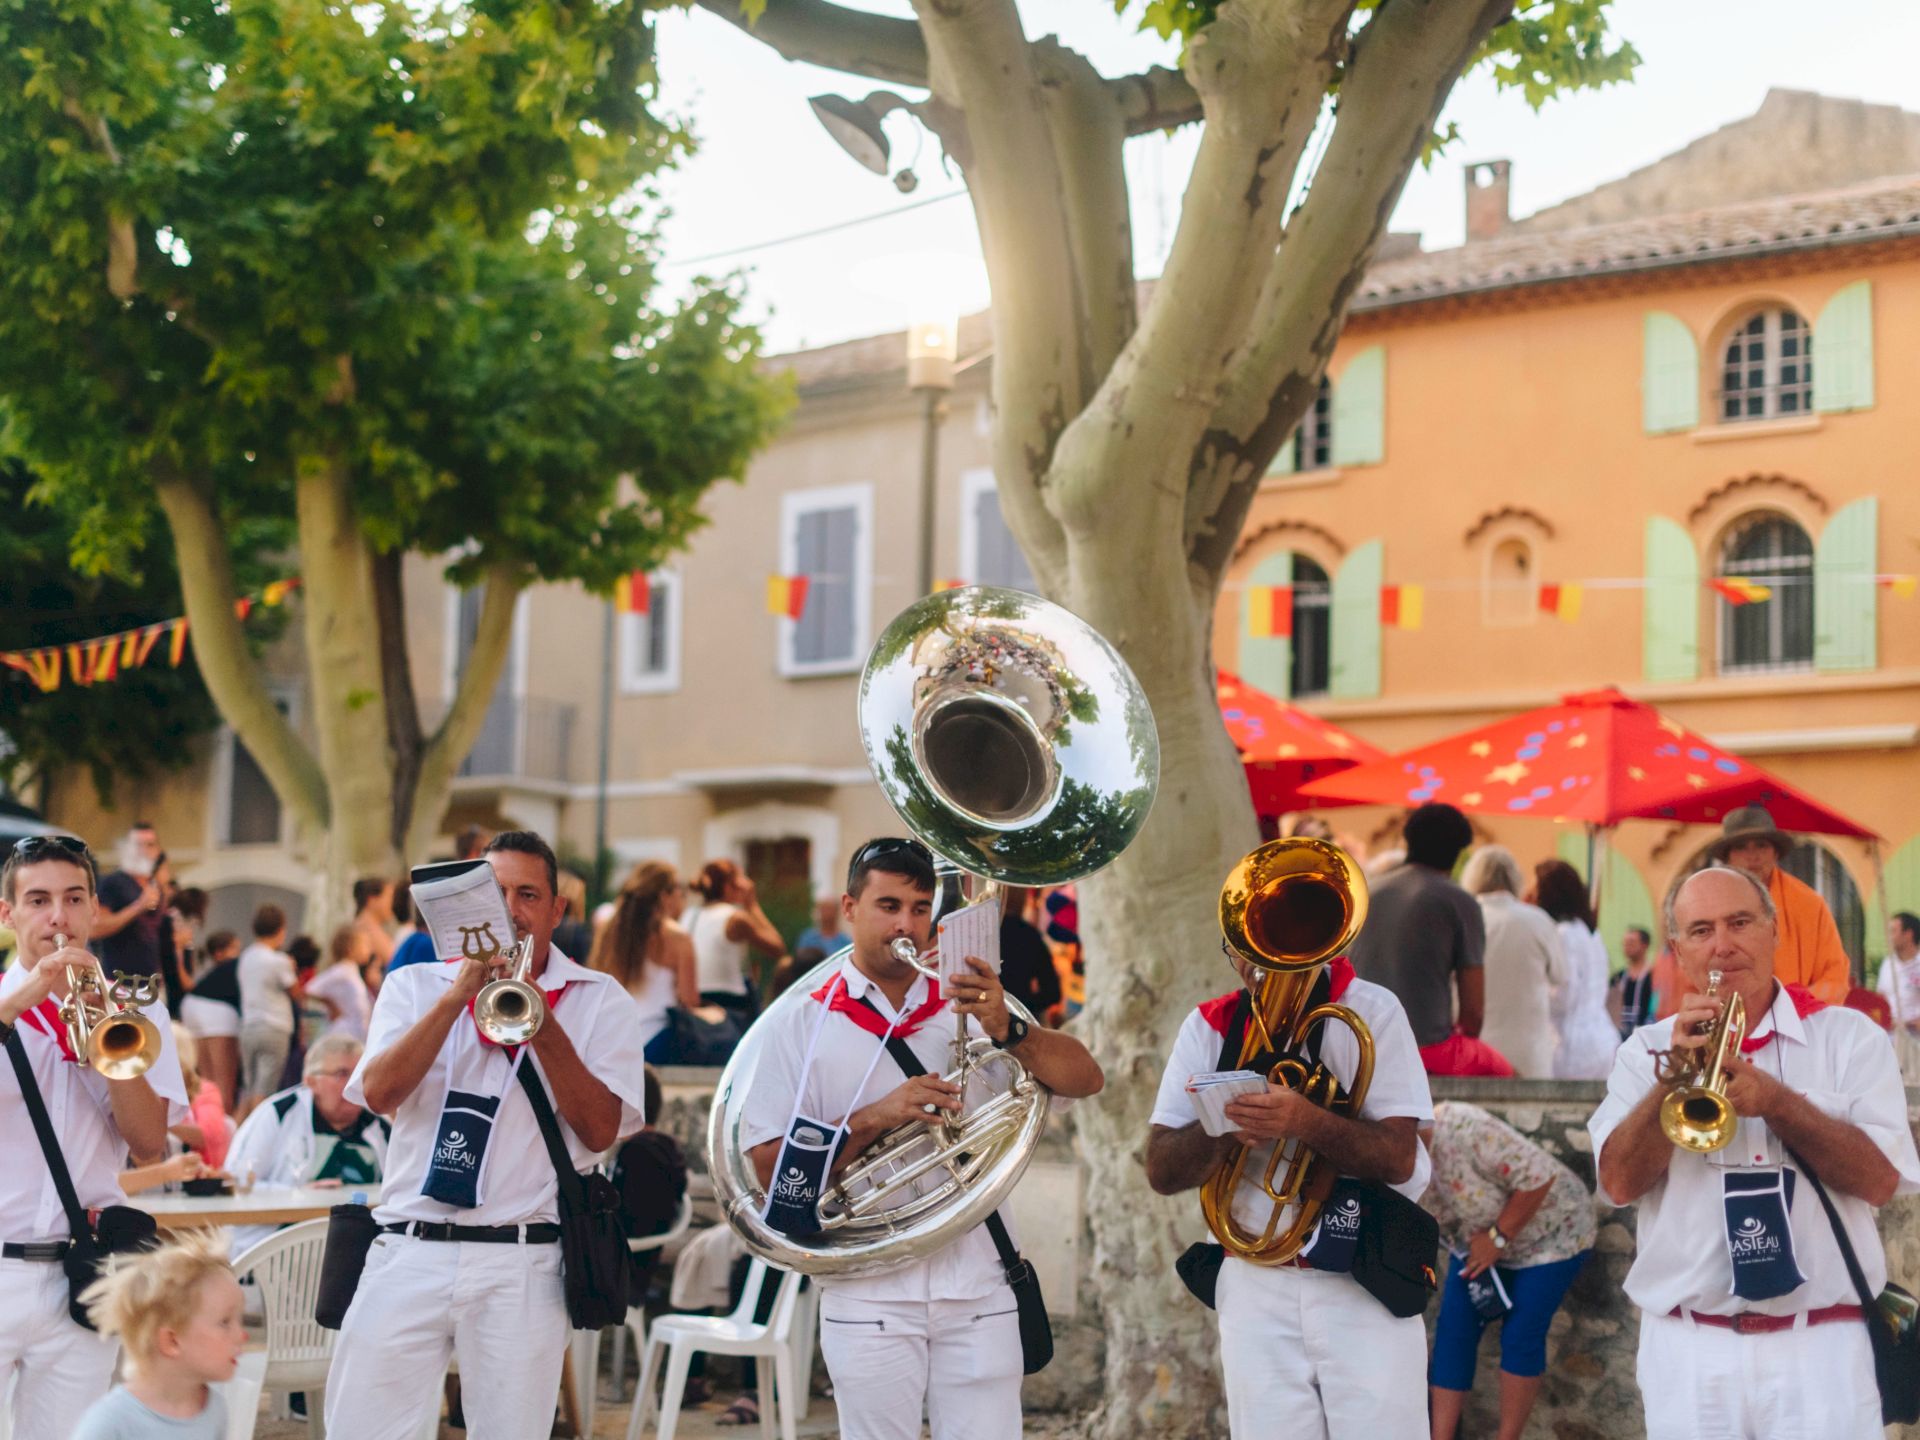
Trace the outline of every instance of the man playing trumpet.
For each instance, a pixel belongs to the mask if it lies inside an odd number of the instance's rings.
[[[188,1119],[185,1091],[163,1000],[142,1011],[158,1029],[158,1056],[142,1075],[109,1080],[75,1046],[61,1011],[70,997],[72,975],[100,976],[97,960],[85,949],[98,913],[93,860],[83,842],[63,836],[32,836],[17,843],[0,866],[0,923],[16,930],[20,955],[0,980],[0,1041],[25,1056],[52,1125],[79,1204],[91,1210],[125,1201],[116,1178],[129,1157],[146,1164],[164,1157],[168,1125]],[[117,1347],[69,1317],[69,1284],[61,1262],[73,1231],[39,1140],[13,1063],[0,1062],[0,1238],[0,1392],[12,1378],[12,1434],[19,1440],[66,1440],[88,1407],[110,1387]]]
[[[1920,1190],[1920,1161],[1908,1126],[1904,1091],[1891,1046],[1869,1018],[1775,981],[1776,918],[1771,897],[1750,875],[1715,865],[1684,880],[1669,898],[1665,922],[1689,991],[1674,1018],[1636,1031],[1618,1050],[1606,1099],[1589,1124],[1602,1195],[1616,1205],[1639,1204],[1638,1251],[1624,1288],[1643,1313],[1637,1366],[1650,1440],[1880,1437],[1883,1431],[1872,1356],[1859,1298],[1812,1180],[1817,1174],[1834,1205],[1872,1292],[1884,1286],[1887,1270],[1873,1211],[1897,1194]],[[1670,1048],[1665,1068],[1711,1073],[1723,1009],[1736,997],[1744,1004],[1746,1037],[1722,1062],[1730,1139],[1718,1149],[1679,1148],[1661,1123],[1661,1106],[1670,1091],[1655,1063]]]

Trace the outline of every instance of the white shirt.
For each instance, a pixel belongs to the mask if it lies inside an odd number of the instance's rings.
[[[299,1186],[311,1183],[323,1159],[314,1129],[313,1093],[304,1084],[269,1096],[253,1110],[234,1135],[223,1167],[232,1175],[243,1176],[251,1165],[257,1184]],[[377,1164],[384,1168],[391,1126],[384,1119],[374,1116],[358,1137],[373,1153]],[[277,1226],[234,1226],[232,1253],[237,1255],[274,1232]],[[351,1190],[364,1187],[344,1186],[342,1198],[351,1198]]]
[[[475,1225],[516,1224],[557,1220],[557,1179],[532,1109],[504,1048],[485,1045],[469,1014],[457,1020],[423,1079],[393,1114],[383,1186],[374,1216],[383,1223],[415,1219]],[[644,1058],[635,1003],[612,976],[587,970],[550,945],[546,965],[536,984],[545,992],[566,984],[546,1023],[561,1025],[584,1064],[621,1102],[620,1136],[638,1132],[644,1121]],[[455,1055],[465,1075],[477,1064],[490,1092],[502,1096],[490,1137],[482,1205],[461,1209],[422,1195]],[[367,1064],[393,1046],[454,982],[459,966],[429,961],[389,973],[375,1004],[366,1051],[342,1092],[350,1102],[365,1105],[364,1077]],[[554,1109],[576,1170],[592,1167],[601,1156],[576,1135],[554,1102]],[[553,1102],[554,1089],[529,1048],[524,1063],[534,1064]]]
[[[243,1023],[291,1034],[294,1028],[294,1017],[290,994],[297,981],[297,969],[289,955],[257,942],[248,946],[239,957],[237,973]]]
[[[1665,1315],[1677,1307],[1711,1315],[1748,1311],[1779,1315],[1858,1301],[1818,1196],[1803,1174],[1798,1180],[1789,1217],[1797,1266],[1807,1282],[1783,1297],[1749,1302],[1732,1295],[1731,1265],[1725,1242],[1724,1173],[1733,1168],[1797,1167],[1763,1121],[1743,1119],[1732,1145],[1710,1157],[1675,1149],[1665,1175],[1639,1201],[1637,1254],[1623,1287],[1634,1303],[1647,1313]],[[1750,1038],[1778,1037],[1748,1057],[1828,1115],[1859,1127],[1880,1147],[1899,1174],[1898,1194],[1920,1193],[1920,1161],[1908,1124],[1905,1091],[1888,1037],[1864,1013],[1828,1005],[1803,1018],[1783,987],[1765,1015],[1750,1020]],[[1653,1054],[1670,1046],[1674,1018],[1636,1030],[1617,1051],[1606,1099],[1588,1123],[1593,1155],[1600,1157],[1613,1131],[1655,1083]],[[1871,1290],[1877,1293],[1886,1281],[1886,1266],[1872,1205],[1827,1185]]]
[[[727,924],[738,912],[738,907],[728,903],[709,903],[701,908],[692,919],[689,930],[696,957],[696,983],[700,991],[743,995],[747,993],[745,971],[747,948],[746,942],[727,939]]]
[[[1396,1117],[1412,1118],[1424,1127],[1432,1122],[1433,1112],[1427,1077],[1410,1025],[1397,998],[1384,987],[1354,978],[1337,1001],[1355,1011],[1371,1032],[1376,1056],[1371,1080],[1359,1117],[1372,1123]],[[1228,1007],[1211,1002],[1190,1012],[1179,1030],[1157,1094],[1151,1124],[1176,1129],[1197,1123],[1200,1118],[1185,1087],[1192,1075],[1217,1069],[1225,1034],[1215,1029],[1208,1016]],[[1234,1201],[1233,1213],[1240,1226],[1263,1231],[1274,1206],[1258,1185],[1274,1146],[1267,1141],[1251,1149]],[[1358,1063],[1358,1047],[1347,1026],[1330,1022],[1322,1028],[1319,1055],[1343,1086],[1351,1085]],[[1390,1188],[1417,1202],[1431,1179],[1432,1165],[1425,1144],[1419,1144],[1412,1176]],[[1280,1228],[1291,1221],[1291,1206]]]
[[[629,991],[639,1008],[643,1047],[668,1027],[669,1010],[676,1004],[676,971],[671,967],[643,961],[639,982]]]
[[[834,1126],[855,1110],[883,1097],[906,1081],[899,1067],[884,1051],[884,1042],[841,1013],[828,1011],[805,1086],[798,1096],[800,1113]],[[1005,1285],[1004,1271],[986,1227],[980,1224],[932,1256],[871,1276],[818,1278],[823,1290],[869,1300],[932,1302],[986,1297]],[[765,1013],[755,1024],[765,1032],[750,1091],[742,1107],[738,1135],[744,1150],[785,1135],[795,1104],[807,1048],[822,1014],[821,1003],[810,1000],[806,1005]],[[957,1026],[951,1008],[943,1008],[905,1041],[930,1074],[947,1073]],[[850,954],[838,969],[854,1002],[869,998],[888,1021],[899,1016],[877,984],[859,970]],[[902,1007],[909,1015],[930,997],[930,981],[917,974]],[[975,1081],[964,1098],[969,1110],[990,1097],[986,1085]],[[878,1050],[882,1052],[863,1090],[857,1090]],[[968,1019],[968,1034],[983,1035],[977,1021]],[[1056,1096],[1054,1110],[1071,1103]]]
[[[325,967],[309,981],[305,992],[309,1000],[324,1000],[332,1002],[338,1012],[329,1022],[326,1033],[347,1035],[362,1042],[366,1039],[373,1000],[358,967],[349,960],[337,960]]]
[[[107,1081],[87,1064],[66,1061],[57,1041],[23,1017],[16,1027],[62,1150],[80,1204],[89,1209],[127,1202],[116,1178],[127,1162],[128,1150],[113,1121]],[[11,1059],[0,1059],[0,1198],[0,1240],[16,1243],[68,1238],[72,1232],[42,1152]],[[164,1001],[157,1001],[143,1011],[160,1028],[161,1055],[145,1076],[155,1093],[168,1102],[167,1125],[189,1121],[186,1094]],[[0,978],[0,995],[8,994],[27,981],[29,969],[17,961]]]
[[[1555,1079],[1606,1079],[1620,1039],[1619,1030],[1608,1015],[1609,959],[1604,942],[1580,919],[1559,922],[1557,929],[1566,963],[1566,982],[1552,993],[1554,1016],[1560,1034],[1554,1061]]]
[[[1896,1026],[1920,1022],[1920,953],[1913,959],[1904,961],[1891,952],[1883,959],[1878,980],[1878,992],[1888,998]]]
[[[1485,1013],[1480,1039],[1507,1057],[1520,1077],[1551,1078],[1558,1034],[1549,1006],[1552,992],[1567,983],[1568,969],[1556,925],[1544,911],[1503,891],[1478,896],[1485,925]]]

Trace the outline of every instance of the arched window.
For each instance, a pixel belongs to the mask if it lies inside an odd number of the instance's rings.
[[[1296,698],[1324,695],[1330,687],[1331,587],[1327,572],[1309,557],[1295,552],[1293,559],[1294,634],[1291,661],[1291,695]]]
[[[1782,863],[1782,868],[1817,891],[1831,911],[1855,975],[1863,974],[1865,931],[1864,907],[1856,884],[1846,867],[1833,852],[1817,842],[1801,838]]]
[[[1805,531],[1795,521],[1778,514],[1763,514],[1732,529],[1723,543],[1718,569],[1719,580],[1735,584],[1719,586],[1720,670],[1728,673],[1812,666],[1814,655],[1814,548]],[[1767,598],[1741,598],[1755,586],[1764,587]]]
[[[1723,421],[1745,421],[1807,414],[1812,409],[1812,328],[1797,312],[1783,306],[1755,312],[1728,336],[1723,357],[1719,414]]]
[[[1523,538],[1510,537],[1497,542],[1488,555],[1483,610],[1486,623],[1502,626],[1524,624],[1533,620],[1537,613],[1530,547]]]
[[[1327,468],[1331,462],[1332,440],[1331,413],[1331,390],[1329,381],[1323,376],[1320,381],[1316,401],[1302,419],[1294,440],[1296,472]]]

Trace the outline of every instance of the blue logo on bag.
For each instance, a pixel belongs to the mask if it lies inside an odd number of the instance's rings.
[[[1805,1283],[1794,1254],[1790,1215],[1796,1176],[1791,1168],[1778,1170],[1728,1171],[1723,1179],[1723,1202],[1725,1210],[1725,1237],[1730,1264],[1732,1294],[1748,1300],[1763,1300],[1785,1296]]]
[[[777,1157],[764,1217],[770,1227],[794,1238],[810,1235],[820,1230],[817,1208],[832,1157],[831,1141],[837,1127],[828,1127],[805,1116],[797,1117]]]

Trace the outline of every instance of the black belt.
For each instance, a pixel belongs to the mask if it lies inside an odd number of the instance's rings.
[[[0,1258],[26,1261],[56,1263],[63,1260],[71,1247],[71,1241],[48,1241],[23,1244],[8,1242],[0,1246]]]
[[[562,1228],[556,1223],[534,1223],[522,1225],[475,1226],[438,1222],[412,1221],[387,1223],[380,1227],[384,1233],[400,1233],[424,1240],[446,1242],[466,1242],[500,1244],[544,1244],[559,1242]]]

